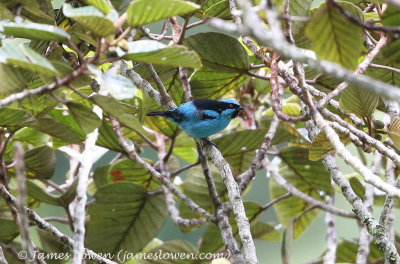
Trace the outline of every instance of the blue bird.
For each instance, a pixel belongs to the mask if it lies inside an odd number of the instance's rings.
[[[210,144],[214,144],[207,139],[210,135],[212,135],[226,128],[232,119],[236,118],[241,110],[245,110],[238,102],[232,99],[227,99],[219,101],[207,99],[200,99],[182,104],[178,107],[170,110],[158,112],[151,112],[147,113],[147,116],[160,116],[169,120],[177,124],[179,128],[185,131],[189,135],[194,138],[201,138],[206,139]]]

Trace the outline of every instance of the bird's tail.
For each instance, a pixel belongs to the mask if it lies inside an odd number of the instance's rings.
[[[164,111],[153,111],[155,112],[150,112],[145,115],[149,116],[166,116],[166,112]]]

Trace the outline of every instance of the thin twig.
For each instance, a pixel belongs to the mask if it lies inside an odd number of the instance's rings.
[[[289,191],[288,193],[282,195],[274,199],[261,207],[260,210],[265,211],[273,205],[278,202],[287,198],[292,197],[292,195]]]
[[[54,238],[71,249],[73,248],[73,240],[69,237],[62,233],[55,227],[49,223],[45,221],[34,211],[25,207],[24,208],[24,214],[28,216],[28,217],[37,227],[46,231],[52,234]],[[10,205],[16,207],[17,205],[17,199],[12,195],[8,191],[5,186],[0,184],[0,192],[5,201]],[[101,256],[89,249],[85,249],[85,254],[97,263],[117,264],[116,263]]]
[[[395,68],[384,65],[374,64],[371,63],[369,66],[370,68],[374,68],[383,69],[395,72],[396,73],[400,74],[400,69]]]
[[[5,98],[0,100],[0,108],[2,108],[14,102],[23,100],[24,99],[31,96],[38,95],[55,90],[56,89],[61,86],[63,86],[69,83],[84,73],[86,69],[86,65],[83,65],[80,67],[75,71],[65,77],[61,79],[59,79],[52,83],[45,85],[39,87],[34,89],[28,89],[21,92],[12,94]]]
[[[18,226],[20,231],[21,239],[21,243],[22,249],[29,255],[25,259],[25,263],[37,263],[34,250],[33,242],[31,239],[29,231],[29,224],[28,219],[24,211],[26,195],[27,189],[26,191],[25,177],[24,170],[25,172],[24,156],[24,152],[21,142],[15,142],[14,145],[15,170],[17,182],[17,197],[16,206],[18,214]]]
[[[356,25],[371,31],[378,31],[388,33],[400,33],[400,27],[396,26],[379,26],[369,23],[364,22],[359,19],[355,17],[348,11],[346,9],[336,2],[332,0],[328,0],[327,2],[335,7],[347,20]]]
[[[246,71],[246,74],[255,78],[261,79],[264,80],[268,80],[269,82],[270,78],[269,76],[265,76],[254,73],[250,71]]]
[[[285,179],[281,176],[274,166],[272,166],[268,160],[264,160],[264,164],[266,164],[266,170],[273,178],[277,183],[292,195],[297,197],[306,202],[321,209],[343,217],[354,218],[355,216],[353,213],[345,211],[341,209],[333,207],[322,202],[317,200],[314,198],[304,193],[299,190]]]
[[[323,263],[326,264],[335,264],[336,260],[337,246],[337,235],[335,225],[335,215],[330,213],[331,212],[326,212],[325,215],[326,237],[327,251],[326,251],[324,256],[323,257]],[[325,198],[326,204],[331,205],[329,206],[334,206],[335,191],[333,186],[332,187],[332,194],[328,194]],[[334,184],[332,180],[331,182],[332,185]]]

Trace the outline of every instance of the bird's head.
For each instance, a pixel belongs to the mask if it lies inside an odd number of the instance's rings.
[[[221,114],[222,115],[229,117],[232,119],[237,117],[240,111],[244,110],[244,108],[236,101],[232,99],[225,99],[220,101],[222,104],[223,102],[223,106]]]

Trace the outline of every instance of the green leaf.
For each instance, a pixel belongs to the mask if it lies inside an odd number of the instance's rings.
[[[134,253],[142,249],[160,230],[168,214],[163,198],[159,195],[149,196],[143,186],[130,182],[116,182],[99,188],[94,197],[97,201],[88,207],[88,212],[90,216],[90,221],[88,222],[85,243],[88,247],[97,252],[114,254],[121,250],[129,250],[129,252]]]
[[[104,14],[107,15],[110,11],[111,9],[106,0],[83,0],[85,3],[93,6],[99,10]]]
[[[114,117],[124,126],[139,132],[145,133],[142,127],[142,125],[137,118],[136,109],[134,106],[118,102],[113,98],[96,94],[90,97],[91,101],[92,100],[110,115]]]
[[[97,167],[94,172],[93,177],[95,184],[98,190],[101,186],[102,186],[112,182],[108,182],[109,167],[110,169],[111,165],[104,165],[106,166]]]
[[[358,178],[353,176],[348,179],[352,188],[356,194],[356,195],[362,199],[364,199],[365,192],[365,188]]]
[[[10,22],[4,23],[0,23],[0,32],[6,35],[10,35],[14,37],[24,38],[29,39],[54,40],[62,41],[70,39],[70,35],[63,30],[57,27],[50,25],[46,24],[32,23],[18,23]]]
[[[119,142],[118,138],[117,138],[113,129],[107,122],[103,121],[103,122],[99,129],[99,134],[98,138],[96,142],[97,145],[100,146],[119,152],[123,152],[124,151],[120,145]]]
[[[77,8],[72,8],[71,4],[63,4],[63,12],[66,17],[69,17],[75,20],[85,28],[93,33],[98,36],[106,36],[114,32],[115,28],[113,23],[110,19],[103,15],[104,14],[93,6],[89,6]]]
[[[22,107],[27,110],[33,115],[38,118],[42,117],[49,113],[53,108],[59,104],[59,100],[58,102],[50,93],[46,93],[44,94],[25,98],[19,103],[21,107]],[[56,96],[60,96],[62,93],[62,88],[60,88],[52,93],[56,95]],[[30,89],[30,87],[27,88]]]
[[[258,129],[254,130],[246,130],[238,132],[223,136],[218,138],[213,141],[216,144],[223,155],[235,172],[238,173],[243,172],[251,163],[255,155],[254,150],[258,149],[262,143],[266,133],[266,129]]]
[[[19,130],[14,134],[13,139],[16,141],[20,141],[27,142],[36,146],[41,145],[47,144],[49,142],[50,138],[47,134],[41,132],[34,128],[28,127],[26,127]]]
[[[4,243],[7,243],[14,239],[20,233],[17,225],[13,219],[9,219],[2,217],[0,219],[0,226],[3,228],[0,228],[0,241]]]
[[[137,91],[137,87],[133,84],[131,80],[126,77],[119,74],[105,73],[101,75],[101,90],[111,94],[116,100],[130,99],[134,97]]]
[[[194,72],[190,78],[190,82],[192,94],[196,99],[204,98],[209,99],[216,99],[224,95],[229,91],[235,90],[240,88],[242,84],[249,80],[249,76],[245,75],[241,73],[227,72],[221,72],[208,67],[203,67],[199,70]]]
[[[296,197],[289,197],[278,202],[273,205],[276,213],[281,224],[286,227],[287,223],[293,219],[299,216],[303,211],[312,206],[312,205],[305,202]],[[321,198],[318,191],[314,188],[309,185],[297,174],[287,168],[280,169],[280,174],[289,182],[301,191],[318,200],[321,200]],[[320,209],[315,209],[309,211],[301,216],[294,224],[294,238],[297,238],[306,231],[306,230],[317,218],[320,213]],[[287,191],[278,185],[272,177],[269,182],[270,200],[272,200],[282,195],[287,193]],[[317,178],[320,175],[316,175]]]
[[[79,178],[80,177],[76,177],[72,183],[68,188],[62,195],[58,197],[59,200],[61,205],[65,207],[67,205],[68,205],[75,199],[76,195],[76,189],[78,184]]]
[[[251,231],[253,238],[256,239],[267,241],[281,241],[282,239],[282,233],[278,230],[276,229],[276,225],[275,223],[271,223],[257,222],[252,226]]]
[[[45,145],[43,146],[39,146],[31,149],[25,152],[24,156],[24,160],[27,173],[28,176],[31,177],[43,179],[48,179],[52,177],[55,171],[56,159],[54,150],[50,147]]]
[[[8,128],[12,131],[14,131],[22,127],[29,125],[35,124],[36,120],[30,113],[25,110],[21,109],[9,108],[0,108],[0,126],[3,126]]]
[[[154,248],[146,252],[148,255],[153,254],[158,254],[162,251],[162,254],[166,254],[169,256],[195,256],[198,254],[198,250],[191,243],[187,241],[176,240],[172,240],[166,242],[161,245]],[[183,264],[188,263],[188,259],[184,258],[178,258],[172,257],[166,262],[159,260],[155,259],[157,258],[151,259],[141,259],[135,264],[151,264],[151,263],[155,264],[159,263],[178,264]],[[198,263],[194,259],[189,263]]]
[[[11,65],[18,66],[22,68],[48,76],[53,76],[57,74],[57,72],[53,65],[46,59],[32,49],[15,39],[3,39],[2,42],[2,46],[0,50],[0,63],[3,63]]]
[[[358,250],[358,244],[357,240],[354,240],[344,239],[339,243],[337,247],[336,256],[336,263],[356,263],[357,254]],[[367,261],[371,263],[378,262],[375,260],[382,259],[383,259],[383,255],[381,251],[380,251],[375,243],[370,243],[370,249]]]
[[[390,125],[388,130],[388,134],[390,138],[398,149],[400,149],[400,118],[396,117],[395,117]]]
[[[67,105],[69,109],[71,114],[74,118],[81,128],[83,132],[87,134],[92,132],[95,129],[101,126],[102,122],[98,116],[89,108],[81,104],[73,102],[68,102]]]
[[[294,0],[289,2],[289,14],[292,16],[306,17],[311,6],[312,0]],[[297,35],[305,26],[306,22],[302,21],[292,21],[292,33],[293,35]]]
[[[204,12],[203,15],[204,18],[208,18],[215,17],[228,20],[232,18],[231,17],[229,3],[227,0],[221,0],[207,8]]]
[[[386,59],[384,64],[389,64],[394,62],[396,63],[400,62],[400,38],[399,40],[398,36],[395,36],[390,39],[385,47],[382,48],[382,53]]]
[[[18,4],[19,2],[22,6],[23,8],[21,14],[21,15],[28,18],[29,20],[34,21],[40,23],[50,24],[54,23],[54,9],[52,8],[51,1],[49,0],[18,0]],[[15,6],[15,1],[5,1],[8,2],[13,3]]]
[[[282,263],[286,264],[290,264],[292,256],[294,239],[294,232],[293,219],[290,219],[284,231],[284,232],[281,249],[281,253]]]
[[[348,87],[341,93],[339,103],[341,108],[346,111],[355,114],[360,117],[371,117],[379,103],[379,96],[372,92],[362,88],[352,86]]]
[[[282,112],[290,116],[301,116],[301,105],[298,103],[284,103],[282,106]],[[272,107],[268,109],[267,110],[264,114],[264,115],[269,116],[273,116],[274,114]]]
[[[195,10],[199,8],[199,6],[190,2],[181,0],[133,0],[130,4],[127,10],[127,22],[130,26],[135,27],[143,25],[163,19],[168,18],[174,16],[183,15]]]
[[[387,8],[385,11],[382,16],[383,24],[387,26],[399,26],[400,24],[400,8],[396,6],[390,5],[389,4]]]
[[[59,256],[66,256],[66,252],[66,250],[65,245],[54,237],[51,233],[41,229],[37,228],[37,232],[39,236],[41,244],[43,251],[41,251],[42,254],[44,250],[45,252],[49,252],[49,256],[52,254],[60,254]],[[47,263],[52,264],[51,260],[53,259],[49,259],[48,261],[47,259]],[[64,253],[65,255],[60,255]],[[63,261],[57,260],[61,262]]]
[[[129,60],[146,63],[152,63],[160,65],[175,66],[180,66],[197,69],[201,67],[201,61],[199,57],[195,52],[190,50],[186,47],[181,45],[177,45],[167,46],[163,43],[152,40],[137,40],[139,41],[129,42],[129,49],[126,54],[123,55],[123,58]]]
[[[330,174],[325,167],[320,161],[309,161],[308,156],[309,149],[303,146],[299,146],[297,147],[288,147],[281,149],[280,153],[280,157],[284,163],[288,166],[289,169],[296,173],[301,180],[302,180],[304,184],[308,185],[311,189],[324,191],[326,193],[331,193],[332,189],[330,181]]]
[[[386,69],[372,68],[368,67],[366,71],[366,74],[374,78],[390,84],[396,86],[400,87],[400,74],[397,73],[397,74],[390,70]],[[388,64],[384,61],[380,60],[374,60],[374,63],[380,64],[384,64],[387,66],[395,68],[400,68],[400,65],[394,63]],[[390,58],[393,58],[394,53],[392,51],[390,54]],[[398,50],[394,51],[397,52]]]
[[[93,46],[97,48],[98,44],[95,37],[88,34],[84,27],[77,23],[75,23],[69,28],[68,32],[71,36],[71,42],[72,40],[75,44],[76,43],[86,42]]]
[[[356,68],[362,45],[362,29],[348,20],[335,8],[330,8],[323,4],[313,13],[310,20],[307,25],[305,32],[306,36],[313,41],[312,49],[315,51],[319,58],[331,61],[339,64],[346,68],[353,70]],[[347,2],[340,2],[340,4],[350,12],[360,18],[357,14],[359,14],[359,8],[352,4]],[[361,11],[361,20],[363,17]]]
[[[317,161],[324,157],[329,153],[331,152],[335,152],[335,150],[329,139],[327,138],[325,133],[321,132],[315,136],[315,137],[309,150],[308,159],[311,161]],[[343,135],[339,134],[340,139],[342,143],[346,145],[350,143],[351,142],[350,138],[346,135]]]
[[[297,130],[290,124],[286,122],[280,122],[276,133],[270,145],[274,145],[279,144],[285,142],[297,142],[301,137],[301,136]],[[267,119],[261,120],[261,127],[267,129],[269,128],[272,120],[273,119],[269,118]]]
[[[58,122],[56,119],[47,116],[42,118],[38,119],[37,124],[33,126],[32,127],[38,130],[51,136],[59,139],[67,143],[76,144],[81,144],[81,140],[76,133],[67,126],[62,123]]]
[[[38,201],[57,206],[60,206],[59,198],[54,195],[48,193],[41,187],[32,180],[27,179],[29,180],[26,180],[27,192],[28,196]]]
[[[107,182],[109,183],[121,181],[127,181],[139,184],[146,188],[146,190],[152,190],[160,187],[160,182],[150,174],[138,164],[128,159],[122,159],[115,163],[108,169],[107,176]]]
[[[12,66],[6,64],[0,63],[0,79],[2,80],[0,83],[0,95],[7,95],[11,93],[15,93],[23,90],[26,86],[27,81],[24,77],[23,72],[19,69]]]
[[[51,63],[56,69],[59,73],[59,77],[61,78],[65,77],[75,71],[74,70],[68,63],[57,61],[52,60]],[[81,75],[73,80],[72,82],[71,80],[71,85],[76,89],[89,86],[93,81],[94,80],[87,75]],[[54,82],[54,79],[50,78],[45,78],[41,77],[46,83],[50,83]]]
[[[248,54],[244,48],[237,39],[231,37],[220,33],[212,32],[208,32],[206,33],[201,33],[185,38],[183,44],[196,52],[200,57],[204,66],[211,68],[220,72],[229,73],[242,73],[248,70],[250,66]]]
[[[178,128],[176,124],[168,120],[161,117],[152,116],[150,117],[146,117],[145,119],[147,124],[151,129],[161,133],[169,137],[173,137],[175,135]]]
[[[187,176],[182,185],[181,184],[183,193],[189,197],[201,207],[208,211],[213,212],[213,204],[212,199],[209,193],[209,189],[202,169],[199,165],[189,170]],[[219,172],[214,166],[210,166],[210,171],[216,187],[217,192],[222,202],[226,201],[227,190],[223,182]],[[198,218],[198,215],[188,208],[186,204],[181,202],[179,205],[179,209],[183,218]]]

